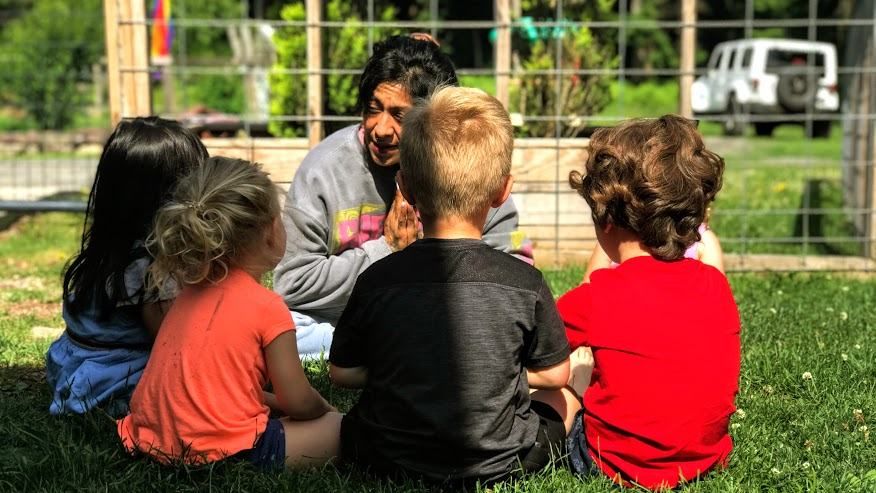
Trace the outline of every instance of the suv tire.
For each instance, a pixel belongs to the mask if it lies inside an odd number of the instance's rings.
[[[755,132],[757,136],[769,137],[772,136],[773,132],[777,125],[775,122],[755,122],[754,124]]]
[[[800,113],[806,111],[807,107],[815,101],[815,96],[817,88],[817,76],[813,73],[809,67],[802,66],[800,67],[789,67],[783,71],[779,77],[778,83],[776,88],[778,101],[783,108],[790,113]]]
[[[804,126],[804,129],[810,138],[828,138],[830,134],[831,128],[831,121],[827,120],[812,121],[811,129]]]
[[[741,104],[736,100],[735,95],[731,94],[728,99],[726,118],[722,123],[723,133],[728,136],[738,136],[742,135],[745,127],[744,117]]]

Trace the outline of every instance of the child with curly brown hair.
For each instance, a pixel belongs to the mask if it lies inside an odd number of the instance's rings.
[[[723,159],[706,149],[693,122],[671,114],[657,119],[630,120],[614,128],[598,130],[592,137],[585,173],[571,172],[570,183],[590,206],[600,247],[618,267],[593,271],[588,281],[563,296],[558,303],[571,348],[591,348],[593,357],[593,377],[583,394],[583,407],[568,440],[571,463],[578,474],[604,473],[619,483],[669,489],[725,465],[733,446],[727,427],[733,411],[740,366],[739,314],[727,279],[717,267],[685,257],[685,251],[700,238],[699,228],[704,222],[708,205],[722,186]]]

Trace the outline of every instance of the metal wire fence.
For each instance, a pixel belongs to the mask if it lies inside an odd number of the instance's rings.
[[[725,247],[729,270],[873,270],[874,243],[874,122],[876,118],[876,34],[876,7],[872,0],[857,2],[840,18],[823,16],[817,1],[809,0],[804,16],[795,18],[759,18],[754,0],[747,0],[739,18],[709,19],[683,18],[681,10],[666,18],[635,14],[643,2],[619,0],[602,16],[583,17],[582,2],[557,0],[536,16],[511,0],[496,0],[480,18],[455,18],[453,2],[430,1],[413,17],[393,10],[394,2],[371,0],[345,2],[344,18],[334,18],[324,2],[309,1],[278,19],[196,18],[177,11],[173,19],[176,36],[170,65],[152,63],[147,57],[109,50],[110,85],[120,92],[119,117],[145,112],[132,102],[145,79],[150,112],[181,118],[200,131],[212,153],[230,154],[263,162],[280,184],[288,184],[307,149],[327,133],[361,119],[346,102],[344,76],[354,82],[362,69],[355,46],[367,57],[376,42],[389,33],[429,32],[456,61],[461,82],[495,93],[507,106],[518,129],[514,160],[515,198],[521,213],[521,228],[533,239],[540,265],[584,261],[595,240],[587,205],[567,186],[568,171],[583,168],[588,132],[630,117],[650,117],[686,109],[678,103],[697,97],[688,93],[691,79],[721,78],[708,59],[717,40],[788,37],[814,42],[829,39],[836,47],[835,88],[841,105],[835,110],[808,103],[795,113],[765,111],[747,103],[715,113],[696,113],[708,147],[726,158],[725,185],[713,208],[710,223]],[[141,40],[134,50],[146,54],[148,37],[130,34],[154,26],[143,5],[125,6],[129,0],[110,0],[118,7],[106,17],[123,48],[126,40]],[[32,167],[26,159],[16,160],[17,179],[39,185],[64,175]],[[582,86],[602,88],[602,100],[573,106],[561,96]],[[669,56],[644,64],[636,59],[646,37],[654,46],[669,40]],[[695,31],[697,62],[681,60],[679,46],[686,30]],[[207,33],[214,44],[211,57],[196,53],[192,40]],[[540,106],[520,101],[525,91],[547,98]],[[16,199],[17,187],[7,191],[2,182],[0,200]],[[32,200],[44,197],[36,185],[27,185],[37,191],[16,200]],[[283,83],[293,88],[293,94],[281,94]],[[811,70],[816,57],[804,57]],[[593,62],[597,51],[605,58]]]

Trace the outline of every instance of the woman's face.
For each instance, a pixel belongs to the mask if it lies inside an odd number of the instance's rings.
[[[399,164],[399,141],[401,134],[401,124],[404,114],[412,107],[412,101],[406,89],[397,84],[381,83],[375,89],[371,99],[364,111],[363,117],[364,141],[372,160],[376,165],[389,167]]]

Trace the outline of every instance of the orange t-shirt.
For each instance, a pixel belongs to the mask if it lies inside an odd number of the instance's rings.
[[[262,393],[268,377],[263,349],[281,334],[295,329],[290,313],[280,296],[265,288],[244,271],[233,269],[222,282],[185,287],[164,319],[145,370],[131,400],[129,415],[118,421],[116,430],[129,452],[137,449],[164,463],[181,460],[189,463],[212,462],[251,448],[265,430],[269,415]]]

